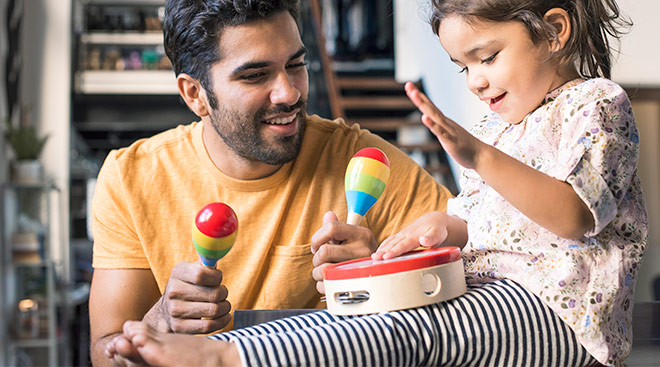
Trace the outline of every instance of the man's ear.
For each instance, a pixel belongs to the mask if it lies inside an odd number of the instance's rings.
[[[182,73],[177,76],[177,85],[179,92],[189,109],[199,117],[203,117],[209,115],[208,106],[208,101],[205,89],[201,85],[198,79],[193,78],[187,74]]]
[[[549,24],[555,28],[557,32],[557,38],[551,41],[551,50],[555,52],[559,51],[565,46],[569,39],[572,32],[570,16],[566,10],[559,8],[552,8],[546,12],[543,19]]]

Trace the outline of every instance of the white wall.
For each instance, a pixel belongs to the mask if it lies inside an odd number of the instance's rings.
[[[428,22],[430,11],[430,1],[424,0],[394,0],[395,47],[395,78],[400,82],[422,80],[427,95],[444,114],[468,129],[489,111],[487,105],[477,99],[467,88],[464,74],[459,74],[460,68],[450,61],[449,57],[441,46],[437,37],[432,31]],[[453,173],[455,177],[459,177],[460,167],[450,158]]]
[[[451,62],[428,24],[430,9],[430,0],[394,0],[396,79],[402,82],[408,80],[423,80],[427,93],[433,102],[449,117],[468,128],[487,112],[487,106],[476,99],[467,89],[463,74],[458,74],[458,67]],[[660,22],[656,19],[660,11],[660,0],[617,0],[622,12],[633,21],[634,25],[630,32],[622,38],[620,48],[621,54],[616,58],[612,74],[613,80],[627,87],[645,87],[660,88]],[[649,216],[649,243],[637,283],[636,296],[637,301],[648,301],[652,299],[652,282],[660,273],[660,194],[660,178],[657,161],[660,156],[657,147],[660,143],[660,118],[658,109],[646,104],[636,104],[634,108],[641,134],[640,159],[640,176],[643,182]],[[460,169],[454,164],[454,173]]]
[[[660,88],[660,23],[657,18],[660,13],[660,0],[618,0],[617,2],[622,12],[633,21],[633,26],[628,34],[624,35],[621,40],[620,53],[612,70],[612,79],[621,84],[628,87],[640,86]]]
[[[72,0],[24,0],[25,5],[22,34],[23,68],[21,76],[21,94],[23,103],[31,109],[31,117],[42,134],[50,134],[41,157],[47,176],[52,177],[61,191],[60,201],[51,201],[51,207],[56,208],[60,215],[52,218],[50,237],[54,254],[68,251],[69,223],[69,153],[71,89],[71,10]]]

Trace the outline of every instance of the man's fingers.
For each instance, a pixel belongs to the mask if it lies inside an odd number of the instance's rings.
[[[324,263],[335,263],[370,256],[371,252],[367,247],[360,246],[325,244],[320,247],[318,251],[314,254],[313,261],[313,266],[318,266]]]
[[[218,318],[213,319],[209,318],[189,319],[178,319],[174,318],[170,320],[172,332],[186,334],[196,334],[198,333],[207,334],[221,329],[227,325],[231,319],[231,314],[228,313]]]
[[[171,273],[171,278],[177,279],[187,283],[203,286],[215,287],[222,282],[222,273],[220,270],[213,268],[209,268],[201,264],[201,262],[180,262],[175,265]]]
[[[192,285],[175,279],[170,279],[170,282],[167,286],[164,298],[168,300],[173,301],[206,302],[218,303],[224,301],[228,295],[228,289],[223,285],[217,285],[212,287]]]
[[[194,302],[174,300],[167,306],[170,312],[170,316],[176,319],[198,319],[203,317],[208,318],[216,318],[228,313],[232,307],[228,301],[224,301],[216,303],[206,302]]]
[[[315,267],[312,271],[312,276],[314,280],[319,281],[323,281],[323,270],[325,267],[330,265],[330,263],[324,263],[320,265]]]
[[[325,295],[325,292],[324,285],[323,281],[321,281],[316,283],[316,288],[319,293],[323,295]]]

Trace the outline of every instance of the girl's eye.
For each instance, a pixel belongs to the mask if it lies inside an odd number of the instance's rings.
[[[460,69],[459,73],[463,73],[467,71],[468,68],[466,67],[464,67]]]
[[[494,53],[494,54],[487,58],[482,60],[482,63],[489,64],[495,59],[499,52]]]

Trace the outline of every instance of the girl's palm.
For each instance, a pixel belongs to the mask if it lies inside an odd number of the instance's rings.
[[[408,96],[415,105],[423,114],[422,121],[431,131],[436,136],[446,152],[458,163],[464,167],[471,169],[475,169],[478,154],[481,148],[482,142],[473,136],[466,130],[443,114],[428,98],[428,97],[418,90],[412,83],[408,82],[405,87]]]

